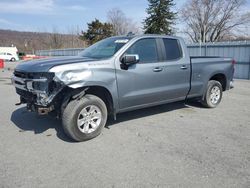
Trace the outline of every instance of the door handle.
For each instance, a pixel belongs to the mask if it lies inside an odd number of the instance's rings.
[[[185,70],[189,68],[185,65],[184,65],[180,67],[182,68],[181,69]]]
[[[161,67],[157,67],[152,70],[155,72],[159,72],[163,71],[163,68]]]

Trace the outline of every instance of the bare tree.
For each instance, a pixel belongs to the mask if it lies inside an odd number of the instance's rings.
[[[126,16],[124,13],[124,12],[117,8],[114,8],[107,12],[107,14],[108,22],[112,24],[115,36],[116,35],[124,35],[129,33],[130,32],[134,33],[138,33],[140,29],[139,28],[135,22],[131,19],[126,17]]]
[[[65,37],[64,46],[66,48],[82,48],[87,46],[87,42],[80,39],[80,32],[81,32],[79,28],[79,26],[71,26],[67,28],[67,36],[69,37]]]
[[[244,4],[246,0],[188,0],[181,10],[181,18],[184,22],[186,24],[186,28],[184,32],[188,35],[193,42],[200,42],[198,41],[206,42],[210,42],[226,40],[236,34],[235,31],[245,24],[250,22],[250,18],[249,13],[242,13],[241,8]]]
[[[57,49],[62,48],[63,44],[63,36],[61,33],[60,35],[56,27],[53,27],[53,32],[49,34],[50,48],[55,49]]]
[[[45,30],[44,31],[36,32],[23,32],[19,31],[3,30],[0,29],[0,42],[1,46],[11,46],[12,44],[17,47],[19,52],[24,52],[29,54],[33,53],[38,50],[46,50],[54,48],[82,48],[86,47],[86,41],[83,41],[79,39],[79,28],[76,27],[75,29],[72,29],[71,33],[63,33],[65,34],[58,33],[55,30],[53,31],[57,33],[51,33]]]

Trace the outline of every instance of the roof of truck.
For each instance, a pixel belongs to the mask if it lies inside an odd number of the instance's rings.
[[[159,34],[129,34],[127,35],[115,36],[113,37],[121,38],[125,38],[129,39],[136,38],[153,37],[159,37],[170,38],[177,39],[181,39],[181,37],[167,35]]]

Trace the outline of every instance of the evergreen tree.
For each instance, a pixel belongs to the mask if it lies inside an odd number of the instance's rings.
[[[96,19],[90,23],[88,23],[88,30],[85,32],[82,31],[82,35],[80,35],[80,39],[87,41],[90,45],[95,43],[105,38],[109,37],[113,35],[113,28],[111,24],[107,23],[103,23],[98,20],[99,19]]]
[[[148,0],[149,2],[149,6],[146,11],[147,12],[149,16],[144,20],[144,29],[146,34],[166,34],[168,35],[173,34],[173,29],[172,25],[174,24],[174,20],[176,19],[176,13],[170,10],[175,5],[173,2],[173,0]]]

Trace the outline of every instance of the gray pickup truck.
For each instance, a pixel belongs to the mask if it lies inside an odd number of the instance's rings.
[[[16,88],[16,92],[20,95],[20,104],[26,103],[29,111],[36,112],[41,115],[53,114],[62,119],[62,123],[65,133],[75,141],[83,141],[91,139],[99,135],[106,123],[108,116],[113,116],[116,120],[116,114],[127,111],[178,101],[183,101],[191,98],[200,101],[205,107],[212,108],[216,107],[220,103],[222,96],[222,92],[231,88],[234,70],[234,62],[231,58],[208,57],[190,57],[184,42],[181,38],[175,37],[156,35],[141,35],[139,36],[118,36],[105,39],[89,47],[77,56],[71,57],[59,57],[30,61],[19,64],[15,69],[12,81]]]

